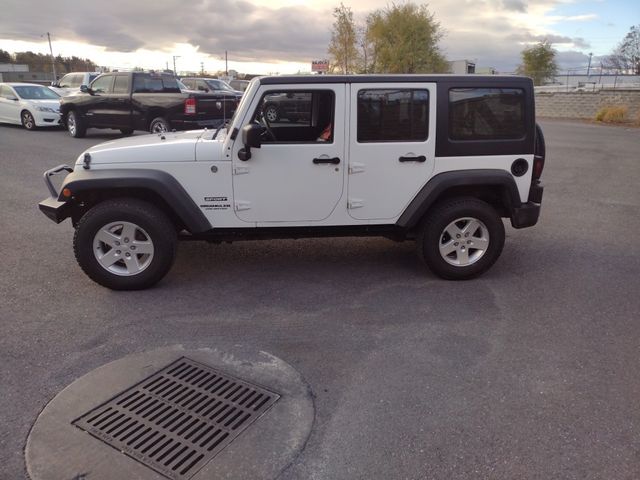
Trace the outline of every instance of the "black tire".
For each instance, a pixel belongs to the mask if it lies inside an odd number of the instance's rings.
[[[162,211],[147,202],[131,198],[119,198],[102,202],[89,210],[80,220],[76,228],[74,238],[74,252],[78,263],[84,272],[98,284],[114,290],[135,290],[148,288],[162,279],[170,269],[174,261],[177,247],[177,234],[174,225]],[[136,235],[143,234],[150,240],[153,251],[150,256],[131,251],[134,247],[135,239],[128,240],[124,237],[125,231],[121,230],[119,247],[113,247],[127,251],[136,256],[136,266],[141,263],[145,266],[137,273],[126,273],[129,269],[121,250],[117,250],[113,256],[121,258],[109,267],[104,266],[98,261],[99,252],[103,254],[105,245],[100,243],[95,247],[96,235],[105,227],[120,222],[126,222],[137,227]],[[120,269],[120,274],[114,273],[106,268]],[[117,227],[115,233],[113,238],[118,238]],[[104,255],[110,254],[110,247]]]
[[[131,135],[134,131],[134,129],[127,128],[125,129],[120,129],[121,133],[124,135]]]
[[[23,127],[28,130],[35,130],[36,128],[35,119],[34,121],[33,115],[27,110],[25,110],[21,112],[21,122]]]
[[[151,121],[149,125],[149,129],[150,133],[162,133],[169,132],[171,129],[170,125],[167,119],[163,117],[156,117]]]
[[[263,114],[268,123],[272,123],[276,122],[280,119],[280,115],[279,110],[276,105],[270,104],[264,108],[264,110]]]
[[[72,110],[67,113],[65,124],[66,122],[67,130],[72,137],[77,138],[81,138],[85,137],[87,128],[87,123],[85,118],[74,110]]]
[[[501,218],[493,207],[485,202],[471,197],[459,197],[443,201],[436,205],[427,215],[422,223],[417,241],[418,255],[432,272],[442,278],[449,280],[464,280],[476,277],[488,270],[498,259],[504,246],[505,234],[504,226]],[[461,229],[460,238],[453,238],[444,230]],[[471,219],[479,221],[477,230]],[[483,250],[474,246],[487,245]],[[455,249],[447,255],[447,249]],[[466,251],[467,262],[463,259]],[[445,252],[441,253],[441,245]],[[452,264],[459,261],[458,265]]]

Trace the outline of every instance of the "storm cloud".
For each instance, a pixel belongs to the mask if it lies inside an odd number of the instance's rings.
[[[219,58],[229,49],[235,61],[258,62],[308,62],[312,59],[326,57],[333,17],[332,10],[338,3],[313,3],[289,6],[258,5],[245,0],[195,0],[188,2],[176,0],[139,1],[131,0],[112,0],[98,4],[91,2],[36,0],[4,0],[0,22],[0,39],[41,41],[43,32],[51,32],[56,40],[66,40],[96,45],[115,52],[131,52],[141,49],[171,53],[177,44],[188,44],[198,48],[199,53]],[[543,8],[550,15],[557,0],[459,0],[454,9],[448,0],[432,0],[428,7],[446,32],[441,44],[449,60],[464,59],[475,60],[479,66],[492,66],[504,71],[512,71],[520,61],[520,52],[524,46],[545,38],[566,50],[588,49],[589,45],[584,39],[553,34],[551,27],[535,21],[526,22],[520,18]],[[362,23],[370,11],[388,6],[387,0],[354,0],[346,3],[354,10],[356,20]],[[544,20],[544,13],[535,18]]]
[[[318,11],[303,7],[262,8],[245,1],[219,0],[199,0],[187,2],[176,0],[159,0],[153,3],[127,0],[111,0],[107,3],[79,2],[64,0],[56,2],[44,1],[4,0],[0,19],[0,37],[16,40],[32,41],[44,32],[49,31],[58,39],[82,42],[104,47],[109,50],[128,52],[142,48],[152,50],[170,50],[177,42],[199,46],[201,53],[218,55],[226,50],[234,50],[237,60],[256,61],[284,60],[293,61],[305,61],[325,53],[330,36],[329,30],[331,23],[318,21]],[[331,10],[323,17],[331,19]]]

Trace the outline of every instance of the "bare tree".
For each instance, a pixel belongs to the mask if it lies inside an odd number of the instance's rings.
[[[350,8],[342,4],[334,9],[334,21],[332,29],[331,39],[328,50],[330,56],[333,69],[345,74],[353,73],[357,70],[359,58],[358,54],[356,26],[353,17],[353,13]]]

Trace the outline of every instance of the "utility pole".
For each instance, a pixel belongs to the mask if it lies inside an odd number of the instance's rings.
[[[178,56],[174,55],[173,58],[173,65],[174,75],[177,76],[176,65],[176,60],[177,58],[181,58],[181,56]]]
[[[204,76],[204,62],[201,62],[201,75]]]
[[[589,60],[587,74],[587,82],[590,73],[590,69],[592,57],[593,53],[591,51],[589,54]]]
[[[52,64],[53,80],[54,83],[57,82],[57,77],[54,58],[52,50],[52,46],[49,32],[47,32],[47,34],[50,50],[51,60]]]
[[[228,53],[226,49],[225,52],[225,74],[228,78]]]

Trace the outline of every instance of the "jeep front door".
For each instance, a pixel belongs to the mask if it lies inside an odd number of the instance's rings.
[[[353,219],[389,222],[399,216],[431,176],[434,166],[436,119],[436,85],[432,83],[375,84],[371,83],[362,84],[352,83],[350,94],[350,123],[348,193],[348,212]]]
[[[276,226],[284,222],[312,222],[325,220],[336,207],[343,194],[345,159],[345,84],[336,85],[308,84],[297,88],[263,85],[257,93],[242,124],[258,123],[263,130],[260,148],[250,148],[251,158],[242,162],[238,156],[238,151],[243,148],[242,133],[238,135],[232,151],[233,171],[234,205],[237,217],[243,221]],[[271,116],[268,111],[278,98],[295,98],[299,114],[290,119],[283,115]]]

